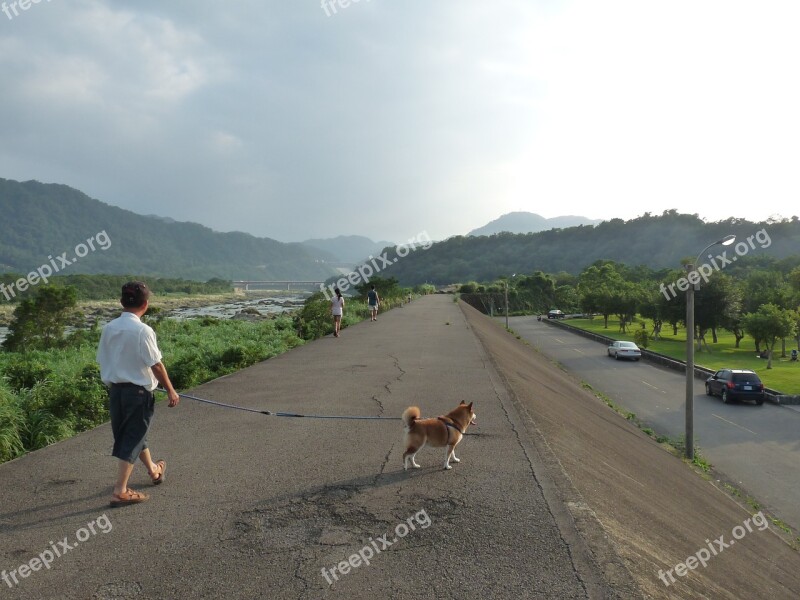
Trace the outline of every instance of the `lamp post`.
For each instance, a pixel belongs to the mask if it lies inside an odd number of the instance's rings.
[[[728,246],[735,241],[735,235],[729,235],[710,244],[700,252],[694,262],[686,265],[689,286],[686,293],[686,365],[685,398],[685,455],[687,459],[693,460],[694,456],[693,429],[694,372],[694,291],[699,288],[700,275],[695,271],[701,255],[710,248],[716,245]]]
[[[509,306],[508,297],[509,279],[505,279],[505,326],[508,331],[509,328]],[[515,275],[515,272],[511,277],[512,279]]]

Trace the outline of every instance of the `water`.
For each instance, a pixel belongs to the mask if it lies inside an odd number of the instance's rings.
[[[301,308],[309,293],[299,292],[295,294],[284,294],[276,296],[258,298],[208,306],[177,309],[166,312],[167,317],[178,319],[183,319],[209,316],[226,319],[232,318],[243,309],[254,308],[264,315],[272,315],[294,310]]]

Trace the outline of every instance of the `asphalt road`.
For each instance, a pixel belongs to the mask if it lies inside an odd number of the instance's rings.
[[[706,397],[702,380],[695,379],[694,428],[696,445],[704,457],[729,481],[755,498],[773,513],[795,528],[800,527],[800,414],[797,408],[766,404],[759,406],[745,402],[726,405],[717,397]],[[541,352],[593,387],[609,396],[618,405],[636,414],[643,423],[661,434],[679,439],[685,432],[685,374],[644,361],[617,361],[607,356],[605,345],[529,317],[511,317],[509,326]]]

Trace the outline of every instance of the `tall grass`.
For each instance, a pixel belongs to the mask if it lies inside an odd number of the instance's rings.
[[[78,331],[69,338],[64,348],[23,353],[0,352],[0,463],[89,429],[109,420],[107,391],[100,378],[99,368],[95,360],[100,330]],[[313,296],[297,314],[255,322],[219,319],[212,317],[184,320],[145,318],[155,330],[168,372],[176,389],[184,390],[275,356],[315,338],[332,333],[333,327],[329,302],[319,295],[323,302]],[[368,305],[363,301],[347,299],[343,327],[354,324],[369,317]],[[401,297],[382,300],[381,312],[403,303]]]
[[[89,429],[108,420],[107,390],[100,379],[99,368],[95,360],[100,331],[95,330],[74,335],[65,347],[48,351],[29,352],[24,354],[0,352],[0,462],[7,461]],[[274,356],[303,343],[297,335],[291,317],[282,317],[254,323],[243,321],[208,318],[182,321],[164,320],[151,323],[156,331],[167,369],[176,388],[185,389]]]

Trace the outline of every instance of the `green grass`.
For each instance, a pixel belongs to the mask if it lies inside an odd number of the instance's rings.
[[[800,394],[800,362],[791,362],[788,358],[793,340],[787,340],[787,358],[780,358],[780,343],[777,343],[772,362],[772,369],[766,370],[767,360],[755,357],[755,346],[753,340],[748,336],[741,340],[739,348],[735,348],[735,338],[732,333],[724,330],[718,330],[718,343],[712,343],[710,331],[706,336],[709,350],[695,351],[695,364],[714,370],[725,368],[751,369],[758,373],[766,387],[778,390],[785,394]],[[570,319],[566,324],[615,339],[633,341],[633,332],[641,326],[637,323],[628,326],[626,334],[620,333],[618,320],[610,318],[608,328],[604,328],[602,316],[591,319]],[[661,339],[657,341],[650,340],[647,349],[680,360],[685,360],[686,330],[679,327],[677,335],[673,335],[672,328],[668,325],[662,329]],[[648,332],[652,332],[652,324],[648,319],[647,324]]]

